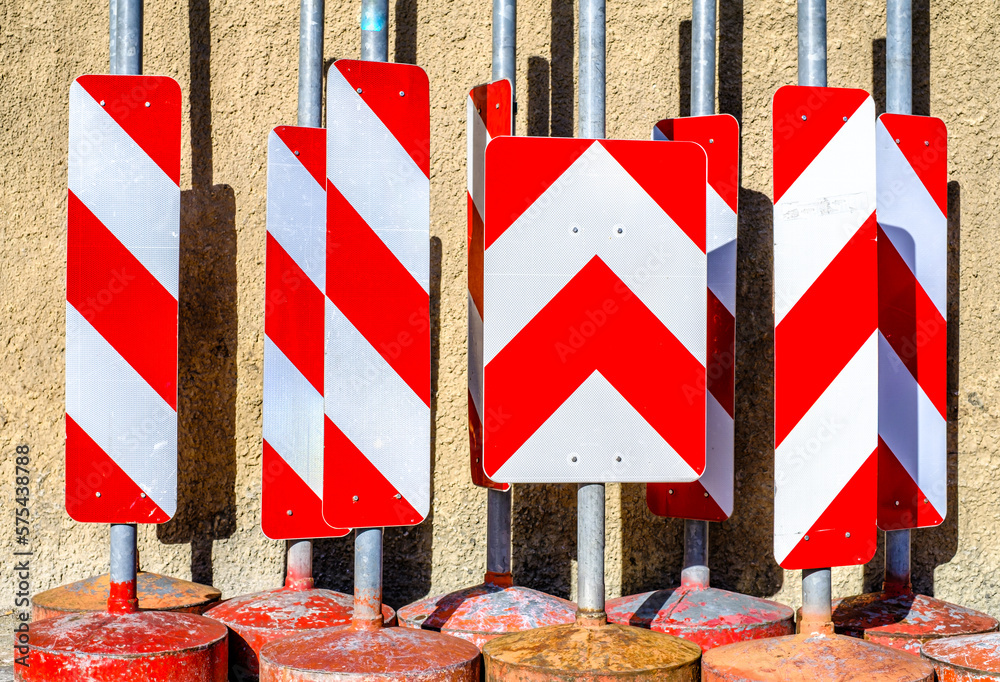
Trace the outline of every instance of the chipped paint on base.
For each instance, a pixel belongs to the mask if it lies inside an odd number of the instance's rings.
[[[987,633],[934,640],[925,644],[922,650],[922,657],[934,666],[939,682],[1000,682],[1000,633]]]
[[[921,647],[926,642],[940,638],[991,632],[998,630],[998,621],[985,613],[912,592],[880,592],[853,596],[833,602],[833,619],[836,633],[867,640],[919,656]]]
[[[327,682],[347,679],[351,682],[385,682],[389,680],[405,680],[413,682],[479,682],[481,674],[481,657],[478,649],[468,641],[434,632],[395,627],[361,629],[351,628],[300,633],[268,644],[262,648],[260,655],[261,669],[260,682]]]
[[[702,682],[934,682],[934,669],[924,661],[899,651],[853,638],[836,635],[815,634],[811,635],[797,635],[736,643],[711,650],[704,655],[702,663]]]
[[[609,622],[645,628],[683,638],[699,645],[703,651],[735,642],[794,634],[794,613],[792,609],[779,603],[714,588],[685,585],[681,587],[634,595],[609,600],[606,605]]]
[[[397,613],[401,626],[437,631],[467,640],[481,648],[488,641],[504,634],[554,625],[574,623],[577,606],[572,602],[523,587],[485,583],[442,596],[430,597],[401,608]]]
[[[613,680],[660,680],[670,682],[694,682],[698,680],[701,651],[697,645],[679,638],[639,628],[619,625],[607,625],[599,627],[582,627],[575,625],[560,625],[510,634],[486,642],[483,648],[486,681],[525,682],[571,681],[582,682],[601,682]]]
[[[92,681],[223,682],[227,680],[227,629],[219,623],[197,615],[159,612],[141,612],[128,614],[90,613],[73,614],[44,620],[32,625],[29,635],[29,666],[15,665],[15,679],[21,682],[88,682]]]

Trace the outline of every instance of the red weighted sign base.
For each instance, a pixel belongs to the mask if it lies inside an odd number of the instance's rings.
[[[192,614],[152,612],[137,612],[124,614],[98,613],[73,614],[44,620],[31,624],[26,665],[15,665],[15,679],[22,682],[79,682],[87,680],[106,682],[131,682],[138,680],[161,682],[227,682],[227,630],[220,623]],[[15,657],[26,655],[16,650]]]
[[[299,589],[284,587],[278,589],[236,597],[211,608],[205,615],[229,627],[229,662],[232,679],[249,682],[259,677],[259,654],[264,644],[303,631],[349,626],[353,616],[353,596],[322,589]],[[392,623],[396,615],[390,607],[383,605],[382,610],[386,622]]]
[[[998,630],[998,621],[985,613],[908,591],[898,592],[885,591],[849,597],[833,602],[833,619],[836,632],[905,651],[920,656],[921,646],[929,641],[946,637],[992,632]]]
[[[795,630],[793,609],[779,603],[710,587],[695,585],[682,585],[681,587],[622,597],[607,601],[606,608],[609,622],[646,628],[682,638],[697,644],[705,651],[731,643],[793,634]]]
[[[481,648],[487,641],[508,633],[529,630],[547,626],[574,622],[576,615],[576,605],[569,601],[524,587],[513,586],[509,574],[487,575],[485,583],[441,596],[430,597],[401,608],[397,614],[402,627],[437,631],[469,641]]]
[[[937,675],[938,682],[1000,682],[1000,633],[988,633],[935,640],[924,645],[921,656],[933,665]]]
[[[418,682],[479,682],[481,670],[479,649],[467,641],[439,633],[398,627],[358,627],[353,625],[347,628],[299,633],[267,644],[260,651],[260,682],[327,682],[337,680],[366,681],[388,680]]]
[[[140,571],[137,576],[137,590],[140,611],[164,611],[200,614],[221,600],[221,592],[214,587],[162,575]],[[35,621],[74,613],[101,612],[106,611],[109,595],[109,575],[105,573],[39,593],[32,598],[32,617]]]
[[[934,670],[929,664],[903,652],[845,636],[816,633],[746,641],[719,647],[705,653],[702,662],[702,682],[853,682],[934,682]]]

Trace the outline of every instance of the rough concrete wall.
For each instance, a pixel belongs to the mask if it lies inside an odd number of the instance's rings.
[[[141,555],[144,568],[216,584],[227,596],[280,585],[284,545],[265,539],[259,529],[266,133],[275,125],[295,123],[298,13],[295,2],[147,1],[145,71],[176,77],[185,93],[181,237],[180,500],[177,518],[162,527],[141,529]],[[8,513],[13,503],[13,447],[28,443],[34,456],[33,502],[36,591],[107,569],[107,528],[73,523],[63,511],[63,355],[68,85],[76,75],[107,70],[107,4],[93,0],[9,0],[0,11],[0,159],[0,349],[0,504]],[[950,505],[943,527],[914,534],[915,579],[919,589],[1000,615],[998,512],[1000,377],[992,352],[998,347],[996,253],[1000,130],[998,0],[915,0],[915,112],[943,117],[950,129]],[[477,582],[485,569],[485,493],[470,486],[466,470],[464,97],[468,88],[490,76],[490,2],[396,0],[390,7],[393,59],[423,65],[431,80],[435,458],[433,516],[420,527],[386,532],[386,600],[392,605]],[[743,136],[738,302],[737,501],[733,519],[712,528],[714,582],[731,589],[798,602],[798,576],[778,569],[772,558],[772,317],[770,97],[778,86],[796,81],[795,0],[721,0],[719,107],[741,121]],[[645,139],[658,118],[687,113],[691,9],[683,2],[629,0],[608,3],[608,137]],[[571,136],[575,131],[576,10],[569,1],[521,4],[518,43],[518,130],[521,134]],[[653,518],[646,510],[641,485],[608,486],[608,592],[610,596],[676,583],[680,567],[681,522]],[[518,486],[515,495],[514,559],[520,582],[565,596],[574,595],[575,518],[573,486]],[[880,1],[863,0],[830,5],[830,85],[870,88],[884,107],[884,11]],[[326,59],[359,55],[358,2],[327,1]],[[317,543],[317,578],[324,587],[351,589],[351,543],[345,539]],[[843,596],[878,583],[880,556],[870,566],[837,570],[834,590]],[[0,603],[12,604],[12,581],[0,579]],[[11,556],[13,533],[2,532],[0,555]]]

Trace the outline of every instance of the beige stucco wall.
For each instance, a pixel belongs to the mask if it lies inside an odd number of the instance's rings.
[[[265,539],[259,530],[266,137],[273,125],[296,123],[298,3],[272,0],[147,0],[145,24],[145,71],[176,77],[184,90],[180,366],[180,503],[175,520],[140,532],[144,568],[213,583],[228,596],[280,585],[284,544]],[[0,535],[0,558],[12,554],[14,445],[29,444],[33,454],[34,588],[40,590],[106,570],[108,528],[74,523],[63,510],[63,401],[67,113],[69,83],[80,74],[107,71],[107,3],[94,0],[7,0],[0,8],[0,454],[0,506],[7,519]],[[1000,45],[998,0],[915,0],[915,113],[941,116],[950,127],[950,447],[949,516],[943,527],[914,534],[917,587],[1000,616],[1000,535],[998,531],[1000,391],[997,247]],[[464,93],[490,76],[490,1],[397,0],[391,4],[390,49],[396,60],[419,63],[430,74],[432,137],[432,288],[436,295],[434,513],[421,527],[386,532],[386,601],[393,605],[479,581],[485,566],[485,494],[467,481]],[[795,0],[720,0],[720,109],[740,119],[743,135],[738,304],[737,501],[733,519],[711,530],[715,584],[797,603],[799,576],[778,569],[771,554],[772,480],[770,98],[778,86],[796,81]],[[687,92],[689,2],[656,0],[608,1],[607,136],[645,139],[656,119],[683,113],[682,94]],[[517,131],[532,135],[573,135],[576,11],[570,2],[520,3]],[[608,485],[607,568],[609,597],[675,583],[680,565],[680,522],[656,519],[646,511],[641,485]],[[514,561],[518,579],[525,584],[572,597],[575,548],[574,487],[521,485],[515,493]],[[873,89],[884,107],[884,10],[880,0],[830,1],[829,85]],[[327,0],[326,59],[359,55],[358,1]],[[338,540],[318,542],[316,569],[322,586],[350,589],[351,544]],[[835,591],[846,595],[878,582],[881,554],[870,566],[838,570]],[[12,579],[0,579],[0,607],[13,602]]]

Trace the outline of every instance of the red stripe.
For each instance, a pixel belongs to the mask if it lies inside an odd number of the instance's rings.
[[[405,64],[349,60],[335,61],[335,66],[355,90],[360,89],[360,97],[382,122],[428,178],[430,173],[429,86],[426,74],[420,67]]]
[[[178,312],[177,301],[91,212],[70,190],[68,204],[67,264],[67,299],[90,323],[97,331],[173,409],[177,410],[177,328]]]
[[[776,327],[775,334],[775,447],[779,446],[784,439],[876,330],[878,322],[876,228],[875,217],[873,213]]]
[[[708,493],[702,483],[696,481],[692,483],[671,484],[659,483],[647,483],[646,488],[647,506],[652,513],[658,516],[720,522],[727,520],[728,516]]]
[[[472,480],[475,485],[500,490],[506,490],[510,489],[510,484],[496,483],[486,476],[483,463],[483,426],[481,422],[470,392],[468,396],[468,410],[470,445],[470,464]]]
[[[899,530],[938,526],[944,520],[886,443],[879,437],[878,464],[878,526],[884,530]],[[939,481],[939,485],[946,486],[946,481]]]
[[[486,413],[485,450],[487,476],[495,473],[595,370],[599,371],[690,466],[700,473],[705,465],[705,369],[607,265],[595,256],[484,369],[488,404],[495,413],[496,429],[489,428],[490,411]]]
[[[879,329],[943,418],[947,419],[947,327],[946,322],[898,252],[892,242],[879,227],[878,235],[879,301]]]
[[[350,530],[333,528],[326,523],[322,515],[322,501],[285,460],[264,439],[263,443],[262,474],[261,527],[266,536],[272,539],[294,539],[324,537],[343,537]]]
[[[734,415],[735,349],[735,319],[709,288],[708,293],[708,329],[707,346],[708,352],[707,375],[707,385],[709,390],[731,418]]]
[[[326,129],[291,126],[279,126],[274,129],[275,134],[280,138],[303,166],[312,176],[324,191],[326,187]]]
[[[163,523],[171,519],[151,498],[142,496],[142,490],[108,454],[66,413],[66,509],[70,516],[78,522],[111,523]]]
[[[267,233],[266,239],[265,302],[265,333],[320,394],[324,392],[324,320],[325,308],[324,295],[271,234]]]
[[[331,182],[328,187],[327,296],[426,405],[430,406],[430,341],[429,296]]]
[[[707,168],[708,182],[733,211],[737,212],[739,185],[740,133],[738,123],[735,118],[728,114],[688,117],[662,120],[655,125],[668,140],[696,142],[705,150],[708,159]]]
[[[326,521],[332,525],[348,528],[415,525],[424,520],[403,496],[396,500],[397,490],[329,418],[325,417],[325,436],[323,512]]]
[[[467,195],[468,221],[467,254],[468,258],[468,288],[474,303],[481,317],[483,313],[483,298],[484,286],[483,275],[484,253],[483,245],[484,229],[483,223],[471,195]]]
[[[877,547],[876,516],[876,501],[872,491],[876,489],[878,473],[878,449],[869,456],[836,497],[807,532],[808,540],[802,539],[780,565],[785,569],[792,570],[865,564],[872,558]]]
[[[943,215],[947,217],[947,130],[943,121],[937,118],[895,114],[883,114],[878,118],[894,140],[899,140],[898,147],[928,192],[940,209]]]
[[[75,80],[97,103],[104,101],[104,109],[112,118],[163,171],[174,183],[179,185],[180,175],[181,108],[182,100],[180,86],[171,78],[162,76],[84,75]]]
[[[773,179],[774,203],[778,202],[786,191],[827,145],[851,117],[870,96],[864,90],[819,87],[785,86],[776,91],[773,101],[773,128],[774,162]]]

